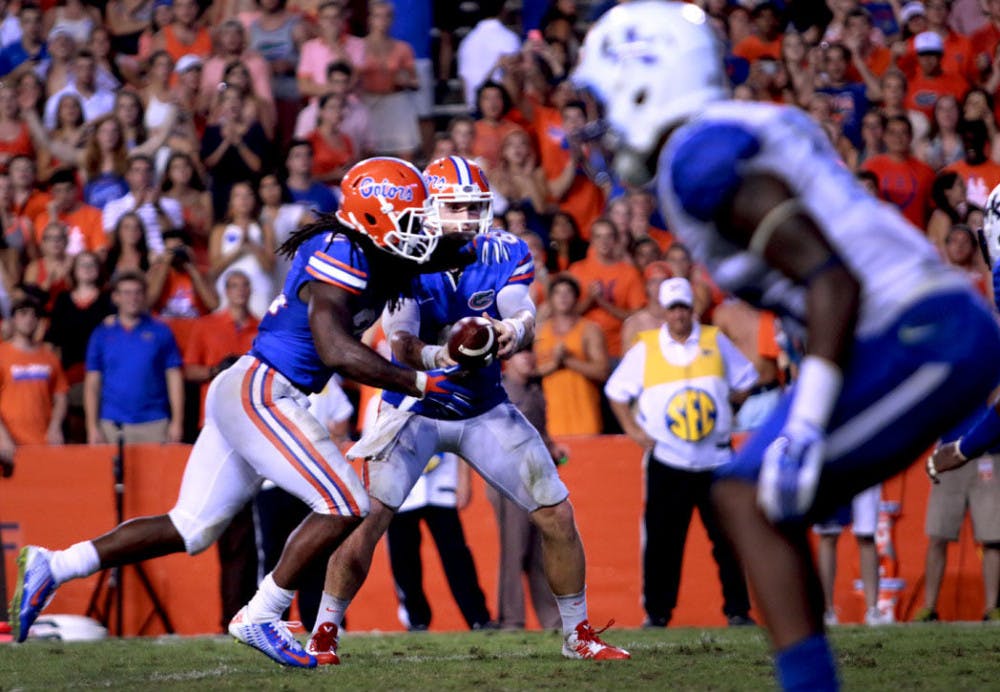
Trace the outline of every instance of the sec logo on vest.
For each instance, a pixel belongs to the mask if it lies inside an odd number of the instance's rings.
[[[666,419],[666,426],[668,430],[682,440],[689,442],[698,442],[704,439],[714,430],[717,417],[717,405],[709,393],[701,389],[687,388],[675,394],[667,404]]]

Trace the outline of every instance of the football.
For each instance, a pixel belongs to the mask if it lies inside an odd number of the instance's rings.
[[[447,343],[448,355],[463,368],[472,369],[485,367],[492,363],[498,350],[498,343],[497,336],[490,320],[476,315],[459,320],[452,326]]]

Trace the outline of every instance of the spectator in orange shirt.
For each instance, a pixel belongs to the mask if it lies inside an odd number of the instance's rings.
[[[967,201],[984,209],[989,192],[1000,182],[1000,164],[988,159],[987,154],[989,135],[986,125],[981,121],[962,121],[959,126],[959,132],[962,137],[964,149],[964,159],[948,166],[942,170],[957,172],[965,181]]]
[[[13,210],[17,216],[28,218],[33,224],[39,215],[45,212],[50,197],[48,193],[38,190],[36,184],[37,169],[34,159],[27,156],[19,155],[12,158],[8,165],[8,170],[13,189]]]
[[[561,110],[561,157],[561,168],[553,175],[554,164],[544,165],[550,197],[555,200],[561,210],[573,216],[585,240],[589,240],[589,232],[591,225],[603,211],[605,200],[605,192],[594,180],[599,172],[593,169],[590,159],[592,150],[589,144],[582,142],[579,135],[587,120],[585,103],[579,101],[569,101]]]
[[[165,252],[153,259],[147,275],[148,285],[147,291],[148,301],[155,313],[170,327],[179,348],[183,353],[196,328],[197,318],[207,314],[219,306],[219,297],[212,283],[195,264],[188,233],[181,229],[171,229],[163,233]]]
[[[331,185],[339,184],[348,168],[358,160],[351,138],[341,130],[344,115],[345,101],[344,97],[332,94],[326,94],[320,98],[316,129],[305,138],[313,145],[313,156],[312,177],[317,181]]]
[[[608,354],[613,358],[620,358],[622,354],[621,329],[624,320],[646,304],[646,295],[641,276],[633,264],[617,256],[618,233],[614,224],[606,218],[600,218],[591,226],[591,244],[586,258],[571,265],[568,272],[581,284],[582,297],[577,305],[577,311],[589,320],[598,324],[604,333]]]
[[[9,341],[0,344],[0,457],[6,465],[12,463],[15,447],[24,444],[63,444],[62,424],[66,414],[68,386],[57,356],[47,348],[36,342],[35,335],[39,325],[41,307],[33,299],[25,298],[14,303],[12,310],[13,335]]]
[[[46,206],[46,210],[35,219],[35,240],[40,244],[44,228],[52,221],[64,223],[68,230],[67,254],[72,257],[84,250],[101,254],[105,253],[109,241],[103,229],[102,214],[100,209],[81,202],[81,191],[74,169],[62,168],[53,173],[49,180],[50,201]]]
[[[871,157],[862,166],[862,170],[872,171],[878,177],[880,198],[896,205],[910,222],[920,229],[924,228],[930,212],[931,189],[935,175],[934,170],[914,156],[911,151],[912,139],[912,126],[907,116],[895,115],[887,119],[884,138],[886,146],[886,153]]]
[[[186,381],[201,383],[201,407],[202,411],[209,384],[217,374],[228,367],[241,355],[248,352],[257,333],[259,321],[249,310],[251,286],[248,276],[237,268],[226,275],[225,286],[225,301],[223,307],[199,318],[184,351],[184,372]],[[199,420],[205,420],[202,412]]]
[[[500,158],[502,143],[507,134],[522,128],[507,117],[514,105],[510,95],[504,86],[494,81],[485,81],[476,92],[476,107],[478,114],[475,124],[475,135],[472,147],[473,158],[482,164],[488,173],[496,167]]]
[[[997,49],[1000,44],[1000,0],[987,0],[983,5],[988,20],[986,24],[974,31],[970,37],[973,65],[979,81],[985,81],[991,73],[996,71],[994,67]]]
[[[944,71],[942,65],[944,42],[938,34],[932,31],[926,31],[914,37],[914,46],[917,56],[918,69],[909,83],[906,101],[907,107],[920,111],[929,118],[933,118],[933,108],[938,98],[946,94],[951,94],[960,102],[970,86],[961,74]]]
[[[842,42],[851,52],[855,59],[860,61],[866,70],[877,78],[881,78],[894,62],[891,50],[883,45],[876,45],[872,40],[872,32],[873,26],[870,12],[862,6],[858,6],[848,12],[846,19]],[[856,82],[868,81],[856,64],[852,63],[848,70],[848,80]]]
[[[781,60],[781,41],[784,24],[782,14],[777,3],[770,0],[766,0],[755,4],[751,12],[752,33],[738,42],[731,52],[737,57],[745,59],[749,64],[764,57],[768,57],[774,60]]]
[[[39,291],[34,295],[45,296],[45,310],[50,311],[59,294],[70,289],[70,276],[72,259],[66,252],[68,237],[66,226],[59,222],[51,222],[43,230],[41,241],[41,255],[29,263],[25,269],[22,282],[26,286],[36,287]]]
[[[946,72],[960,75],[967,80],[976,81],[978,77],[973,58],[973,50],[970,38],[954,31],[949,23],[949,0],[926,0],[924,4],[927,26],[926,31],[937,33],[943,41],[942,69]],[[917,69],[917,55],[914,45],[914,37],[907,41],[907,52],[897,59],[897,67],[910,77],[915,76]]]
[[[693,308],[695,316],[700,320],[707,319],[710,315],[716,303],[722,301],[724,295],[713,296],[714,286],[706,280],[706,272],[695,265],[689,249],[684,244],[677,242],[672,245],[665,254],[664,260],[671,269],[673,277],[686,278],[692,287],[693,297]],[[658,293],[656,301],[658,304]]]
[[[534,348],[537,358],[537,370],[542,379],[542,387],[546,402],[549,435],[600,434],[603,428],[601,408],[601,388],[610,371],[608,356],[601,327],[580,316],[576,306],[581,296],[580,286],[573,277],[563,274],[552,278],[547,305],[551,306],[551,316],[536,329]]]

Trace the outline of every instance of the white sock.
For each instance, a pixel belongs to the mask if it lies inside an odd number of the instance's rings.
[[[97,572],[100,568],[100,562],[98,554],[92,542],[84,541],[75,544],[64,550],[52,552],[50,556],[50,567],[54,579],[57,585],[61,584],[71,579],[89,576]]]
[[[564,595],[565,596],[556,595],[556,598],[562,622],[563,635],[565,636],[575,631],[577,625],[588,619],[586,595],[586,586],[582,591],[576,594]]]
[[[333,622],[339,629],[342,625],[346,610],[351,603],[351,599],[340,599],[333,596],[324,591],[322,594],[321,601],[313,630],[314,635],[317,632],[320,625],[325,622]]]
[[[276,584],[270,572],[259,585],[258,590],[247,605],[247,618],[252,623],[261,623],[279,620],[286,609],[290,606],[295,594],[293,590],[283,589]]]

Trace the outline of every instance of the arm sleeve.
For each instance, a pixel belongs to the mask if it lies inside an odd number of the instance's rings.
[[[753,134],[738,124],[713,123],[704,125],[687,135],[674,153],[671,164],[671,180],[678,200],[686,213],[698,220],[705,222],[712,220],[730,199],[742,181],[741,164],[759,153],[762,145]]]
[[[610,376],[604,388],[605,393],[610,400],[625,403],[636,399],[642,391],[642,379],[645,357],[646,343],[640,342],[630,348]]]
[[[403,299],[394,311],[390,311],[387,306],[383,312],[382,319],[383,330],[388,338],[397,331],[402,331],[416,336],[420,334],[420,314],[417,302],[412,299]]]
[[[339,287],[355,295],[359,295],[367,287],[368,281],[367,267],[357,266],[359,262],[351,260],[357,258],[361,253],[351,253],[349,242],[338,237],[326,250],[315,249],[309,256],[306,262],[305,272],[313,279]]]
[[[529,284],[509,284],[500,289],[497,295],[497,306],[501,319],[513,316],[519,312],[525,310],[529,311],[534,316],[536,312],[536,308],[530,296]]]

